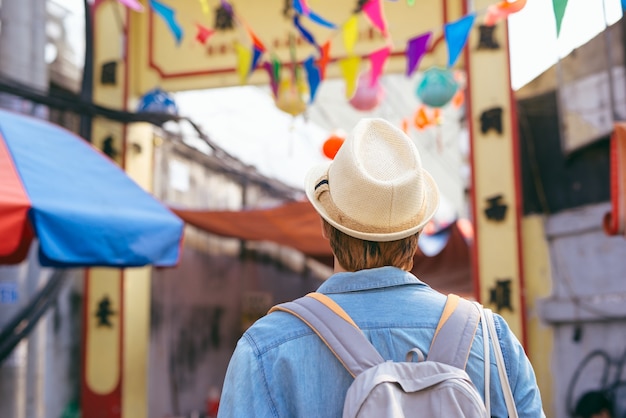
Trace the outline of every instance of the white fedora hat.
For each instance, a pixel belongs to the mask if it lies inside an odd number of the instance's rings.
[[[412,141],[404,132],[382,119],[362,119],[351,132],[332,161],[321,164],[310,169],[305,180],[305,190],[308,198],[319,214],[334,227],[350,236],[364,240],[382,242],[398,240],[415,234],[425,226],[435,213],[439,202],[439,191],[431,175],[423,169],[418,150]]]

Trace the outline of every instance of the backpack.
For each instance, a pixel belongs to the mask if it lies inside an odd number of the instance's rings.
[[[320,293],[311,293],[305,297],[273,307],[270,312],[278,310],[290,313],[301,319],[321,338],[354,379],[346,394],[343,412],[343,418],[394,417],[490,417],[489,394],[489,332],[488,323],[494,321],[490,315],[486,321],[482,307],[455,295],[449,295],[426,360],[419,349],[414,348],[408,351],[404,362],[385,361],[346,312],[335,301]],[[477,327],[482,316],[485,346],[485,403],[464,369],[467,361]],[[507,408],[513,400],[509,390],[508,399],[505,392]],[[493,344],[497,347],[496,358],[499,365],[499,344]],[[510,417],[517,417],[513,403],[513,414],[509,411]]]

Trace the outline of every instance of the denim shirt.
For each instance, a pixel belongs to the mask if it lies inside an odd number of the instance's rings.
[[[218,417],[342,417],[344,396],[353,379],[318,336],[299,319],[285,312],[274,312],[258,320],[240,339],[228,367],[223,388]],[[411,274],[392,266],[353,272],[335,273],[317,289],[336,301],[352,318],[386,360],[404,361],[407,352],[415,347],[427,353],[447,297],[434,290]],[[520,417],[545,417],[533,369],[521,345],[500,315],[494,315],[509,380]],[[479,325],[465,370],[484,399],[484,371],[482,329]],[[496,417],[508,417],[500,385],[492,347],[491,352],[491,416]]]

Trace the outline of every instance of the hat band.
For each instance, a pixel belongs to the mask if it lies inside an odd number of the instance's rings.
[[[315,197],[324,208],[329,217],[334,221],[343,226],[349,229],[365,233],[394,233],[404,231],[412,228],[419,224],[424,210],[424,206],[416,215],[409,220],[397,225],[393,227],[380,227],[361,223],[348,215],[336,206],[331,196],[328,178],[328,174],[325,174],[317,180],[314,191]]]

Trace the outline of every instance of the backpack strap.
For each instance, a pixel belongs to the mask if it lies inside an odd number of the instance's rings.
[[[461,369],[465,369],[471,348],[481,315],[480,312],[474,304],[454,294],[449,294],[446,303],[430,347],[427,360],[441,362]]]
[[[319,293],[312,293],[293,301],[274,306],[268,313],[276,311],[284,311],[296,316],[309,326],[323,341],[351,375],[355,377],[365,370],[384,362],[383,358],[350,317],[340,306],[326,295]]]

